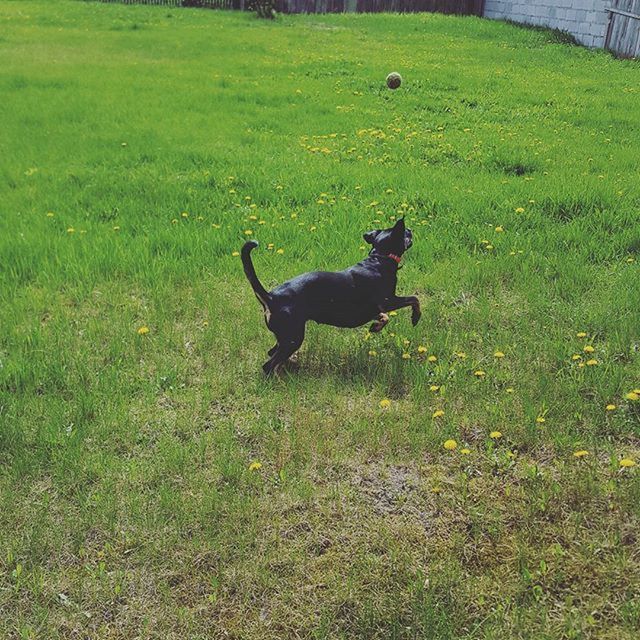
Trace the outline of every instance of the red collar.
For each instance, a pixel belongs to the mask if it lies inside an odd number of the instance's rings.
[[[387,254],[386,258],[387,257],[391,258],[393,260],[399,265],[401,261],[401,257],[398,256],[390,253],[391,254]]]

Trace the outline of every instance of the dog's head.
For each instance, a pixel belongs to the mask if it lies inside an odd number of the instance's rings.
[[[378,253],[386,255],[392,254],[400,256],[412,246],[412,231],[405,227],[404,217],[399,219],[393,227],[387,229],[370,231],[364,234],[364,240],[368,243],[372,245],[374,250]]]

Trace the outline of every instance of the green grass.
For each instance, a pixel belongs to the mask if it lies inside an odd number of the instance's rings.
[[[640,461],[640,403],[624,399],[640,382],[640,187],[639,70],[637,64],[555,41],[552,33],[481,20],[433,15],[354,15],[285,17],[268,24],[245,14],[73,2],[11,1],[0,7],[0,638],[454,638],[637,638],[640,631],[640,474],[618,464],[623,457]],[[259,371],[273,340],[234,253],[251,230],[262,246],[253,255],[260,278],[269,286],[311,268],[340,269],[364,256],[362,233],[391,221],[405,212],[416,240],[400,273],[400,293],[421,296],[423,320],[413,329],[406,309],[379,335],[310,325],[297,365],[270,382]],[[396,93],[383,88],[390,70],[401,71],[405,83]],[[442,448],[449,437],[459,442],[455,453]]]

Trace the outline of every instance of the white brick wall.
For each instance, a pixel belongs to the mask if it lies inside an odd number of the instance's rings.
[[[610,6],[610,0],[486,0],[484,12],[485,18],[506,19],[521,23],[551,27],[571,33],[578,41],[587,46],[594,47],[604,47],[608,15],[606,8]]]

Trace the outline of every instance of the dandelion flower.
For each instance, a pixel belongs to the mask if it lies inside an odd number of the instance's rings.
[[[249,236],[253,235],[253,231],[251,230],[245,230],[244,233],[245,235]]]
[[[636,463],[633,459],[627,458],[623,458],[625,459],[620,460],[619,465],[624,468],[627,468],[632,467],[636,465]]]
[[[581,359],[582,357],[581,355],[577,354],[573,354],[571,358],[573,361],[577,361]]]
[[[377,355],[377,351],[373,350],[370,350],[368,353],[369,356],[372,357],[376,357]]]
[[[444,448],[447,450],[452,451],[456,449],[457,447],[457,443],[456,441],[452,439],[447,439],[443,444]]]
[[[443,416],[445,412],[443,412],[445,411],[440,409],[435,411],[434,412],[432,415],[433,418],[438,418]]]
[[[595,351],[594,347],[590,345],[586,345],[583,349],[584,352],[587,353],[592,353]]]
[[[494,357],[499,359],[505,357],[505,355],[504,353],[500,351],[496,351],[494,354]]]
[[[406,352],[405,351],[402,355],[402,359],[407,360],[411,358],[411,354]]]
[[[640,398],[640,394],[635,391],[631,391],[625,395],[625,399],[632,401],[636,401]]]
[[[421,354],[423,353],[426,353],[427,349],[425,346],[420,345],[419,347],[418,345],[417,352]]]
[[[481,378],[485,376],[486,375],[485,371],[481,370],[477,370],[474,372],[474,376],[478,377],[476,378]]]
[[[516,209],[515,207],[515,212],[518,213],[524,213],[525,209],[522,207],[517,207]]]
[[[546,421],[544,417],[542,416],[538,416],[536,419],[536,423],[541,424],[545,423]]]
[[[141,326],[137,331],[138,335],[145,335],[149,333],[150,331],[150,329],[146,326]]]
[[[495,232],[502,233],[500,232],[504,232],[504,230],[502,226],[496,226],[495,228]]]
[[[440,388],[440,386],[438,385],[431,385],[430,387],[430,391],[435,392],[439,390]]]
[[[455,352],[455,356],[460,359],[465,359],[466,357],[466,353],[464,352]]]
[[[281,249],[277,249],[276,253],[279,255],[283,255],[284,253],[284,249],[280,248]]]
[[[615,411],[617,407],[617,405],[613,404],[607,404],[605,408],[606,408],[606,411]]]
[[[589,455],[589,452],[585,450],[578,450],[573,453],[573,456],[577,458],[581,458],[585,457]]]
[[[492,431],[489,435],[490,438],[496,440],[501,438],[502,437],[502,433],[499,431]]]
[[[587,367],[588,366],[594,366],[599,364],[598,360],[596,359],[591,359],[586,362]]]
[[[69,227],[68,229],[67,227],[67,233],[71,234],[75,232],[75,229],[73,227]]]
[[[49,217],[53,217],[56,215],[52,212],[47,212],[46,216]]]
[[[587,333],[582,331],[577,333],[576,332],[576,337],[581,338],[585,338],[587,335]]]
[[[391,316],[397,316],[397,311],[390,311],[388,315]]]
[[[236,257],[240,255],[240,252],[236,251],[235,251],[230,254],[234,257]]]
[[[471,450],[467,448],[464,448],[460,450],[460,453],[463,455],[469,455],[471,452]]]
[[[256,471],[262,468],[262,463],[255,461],[253,461],[249,466],[249,471]]]
[[[433,355],[430,355],[427,359],[428,361],[433,363],[437,361],[437,356]]]
[[[505,392],[510,394],[514,393],[514,389],[511,387],[510,387],[505,390]]]
[[[391,402],[389,399],[385,398],[381,400],[380,400],[379,404],[380,408],[384,409],[388,408],[391,404]]]
[[[187,218],[189,215],[189,213],[185,211],[186,212],[182,212],[181,215],[183,218]]]

